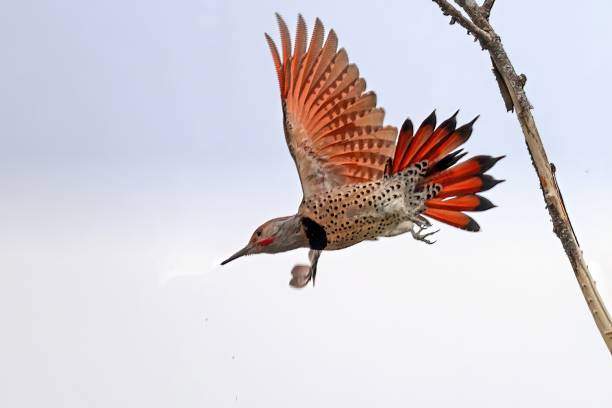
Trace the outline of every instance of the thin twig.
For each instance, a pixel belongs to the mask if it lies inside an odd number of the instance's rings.
[[[484,31],[475,24],[468,18],[463,15],[460,11],[450,4],[445,0],[433,0],[438,4],[442,10],[444,15],[451,15],[451,24],[454,24],[454,22],[458,22],[462,26],[468,30],[468,33],[474,35],[475,38],[481,41],[489,42],[490,40],[489,34]]]
[[[475,0],[455,0],[456,3],[465,11],[476,26],[487,31],[485,27],[489,26],[486,23],[486,18],[481,7],[477,4]]]
[[[589,272],[568,214],[553,170],[554,166],[549,162],[531,111],[532,107],[524,91],[526,76],[517,74],[503,46],[500,38],[490,24],[488,19],[495,0],[485,0],[481,7],[473,0],[454,0],[470,18],[465,17],[461,11],[444,0],[433,0],[440,8],[444,14],[453,16],[460,25],[471,32],[480,42],[483,48],[489,52],[506,107],[513,106],[524,135],[532,162],[539,179],[545,202],[553,223],[553,231],[560,240],[573,269],[577,280],[600,333],[610,352],[612,353],[612,321],[603,301]]]
[[[491,10],[495,2],[495,0],[484,0],[482,5],[482,9],[487,19],[490,17]]]

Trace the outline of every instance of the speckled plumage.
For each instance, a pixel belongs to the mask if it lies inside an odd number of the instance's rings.
[[[344,185],[323,193],[319,193],[304,200],[299,209],[298,213],[313,220],[324,228],[327,238],[326,250],[335,250],[345,248],[365,240],[371,240],[384,236],[392,236],[410,230],[412,225],[423,210],[425,201],[435,196],[441,187],[434,184],[429,184],[417,189],[425,174],[426,162],[418,163],[399,173],[387,176],[376,181]]]

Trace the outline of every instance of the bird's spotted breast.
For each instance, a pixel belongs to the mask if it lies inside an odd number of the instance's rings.
[[[388,233],[402,220],[406,185],[409,181],[399,177],[342,186],[321,194],[307,198],[302,204],[300,212],[318,226],[326,233],[326,250],[334,250],[348,247],[364,240],[375,239]]]

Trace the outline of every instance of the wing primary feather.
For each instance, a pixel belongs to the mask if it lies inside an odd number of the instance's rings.
[[[265,32],[265,37],[269,47],[274,63],[278,81],[280,89],[281,95],[284,89],[283,78],[283,70],[278,52],[275,44],[271,37]]]
[[[304,76],[301,87],[301,94],[299,98],[299,105],[303,108],[308,92],[307,92],[313,80],[315,65],[320,58],[322,48],[324,39],[324,27],[321,21],[317,17],[315,24],[305,63],[306,68],[302,71]]]
[[[296,35],[294,49],[291,65],[291,72],[292,82],[291,86],[292,102],[297,103],[297,95],[300,88],[299,84],[298,73],[300,72],[306,45],[307,37],[306,24],[301,14],[299,13],[296,31]]]
[[[290,153],[296,164],[305,198],[341,185],[375,180],[384,176],[385,167],[389,162],[393,153],[397,131],[394,127],[383,127],[385,111],[376,107],[376,94],[366,91],[365,79],[359,77],[357,66],[350,63],[346,51],[338,48],[338,39],[333,29],[326,34],[322,22],[317,18],[310,36],[303,17],[298,15],[295,36],[293,40],[282,16],[276,14],[280,37],[279,48],[267,33],[265,37],[275,66],[283,104],[284,130]]]
[[[324,79],[322,77],[332,61],[336,54],[338,40],[333,28],[328,35],[315,68],[312,81],[307,92],[306,100],[303,111],[305,115],[308,115],[312,106],[318,95],[317,95],[320,88],[323,84]]]
[[[291,39],[289,31],[287,26],[280,14],[276,13],[277,21],[281,37],[281,42],[283,58],[284,78],[284,87],[282,91],[284,99],[286,97],[292,81],[290,69],[291,51]]]

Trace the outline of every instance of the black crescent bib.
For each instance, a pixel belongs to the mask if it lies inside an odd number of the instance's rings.
[[[327,236],[324,228],[319,224],[310,218],[306,217],[302,217],[301,221],[311,249],[318,250],[324,250],[328,243]]]

